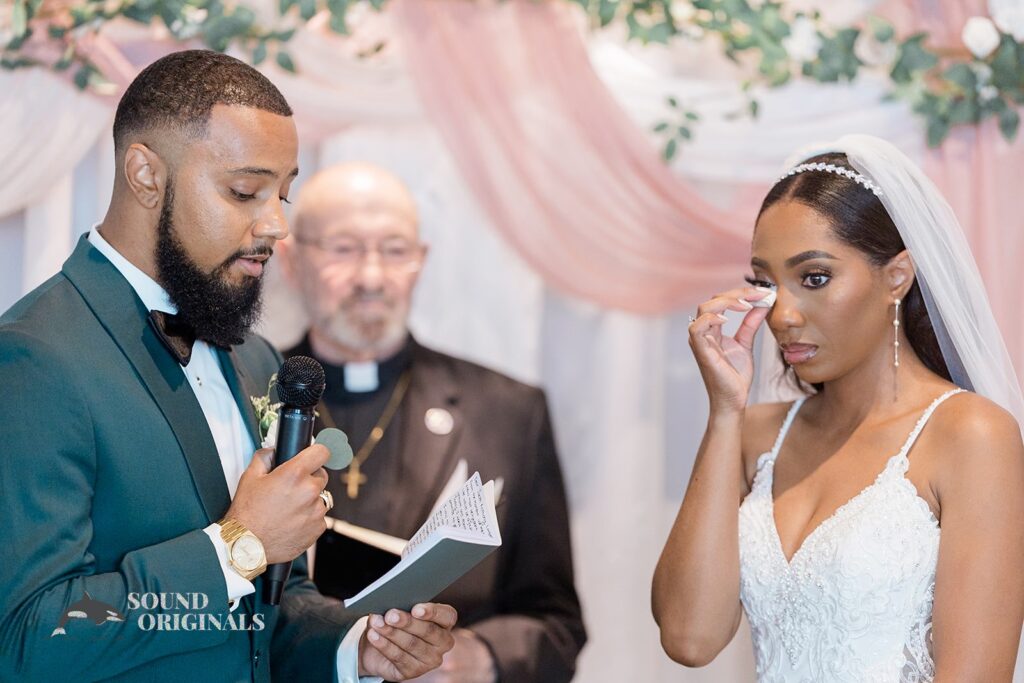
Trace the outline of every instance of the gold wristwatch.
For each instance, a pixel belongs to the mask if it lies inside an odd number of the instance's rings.
[[[250,531],[240,523],[232,519],[225,518],[218,522],[220,526],[220,533],[227,546],[229,564],[238,574],[250,582],[266,570],[267,564],[265,550],[261,541]]]

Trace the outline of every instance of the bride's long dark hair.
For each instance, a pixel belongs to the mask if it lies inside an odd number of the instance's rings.
[[[880,268],[906,248],[897,228],[879,198],[871,191],[845,176],[821,171],[806,171],[783,178],[767,194],[758,213],[758,219],[770,207],[783,200],[797,201],[813,209],[827,219],[835,235],[844,242],[864,253],[873,265]],[[952,380],[943,357],[916,278],[914,283],[903,299],[901,307],[901,324],[913,350],[927,367],[947,380]],[[841,153],[827,153],[808,158],[805,163],[823,162],[853,170],[846,156]],[[821,391],[822,385],[814,384],[815,389]]]

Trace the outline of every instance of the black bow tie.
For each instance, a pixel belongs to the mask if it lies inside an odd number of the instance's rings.
[[[180,365],[187,366],[191,358],[193,345],[196,339],[194,328],[179,315],[153,310],[148,317],[150,323],[161,341]]]

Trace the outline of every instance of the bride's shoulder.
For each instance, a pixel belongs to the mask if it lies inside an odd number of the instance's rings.
[[[997,445],[1003,442],[1021,442],[1020,427],[1012,414],[988,398],[965,390],[953,396],[938,407],[930,425],[932,434],[936,437],[941,437],[943,443],[977,447],[989,445]]]
[[[1024,458],[1024,443],[1022,443],[1021,428],[1012,414],[990,399],[971,392],[965,391],[953,396],[937,408],[922,436],[926,443],[926,449],[934,455],[938,466],[951,477],[961,477],[973,470],[998,470],[1008,465],[1017,467]]]

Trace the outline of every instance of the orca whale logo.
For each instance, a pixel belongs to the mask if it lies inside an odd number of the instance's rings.
[[[85,597],[71,605],[63,614],[56,628],[51,634],[51,638],[58,635],[66,635],[65,625],[72,619],[87,619],[97,626],[109,621],[118,622],[125,622],[125,617],[110,605],[93,599],[86,590]]]

